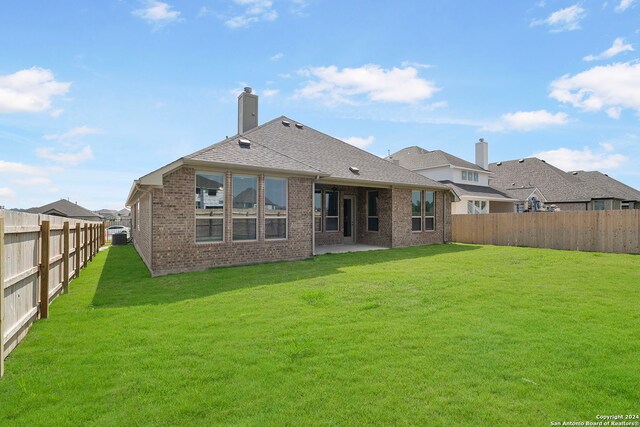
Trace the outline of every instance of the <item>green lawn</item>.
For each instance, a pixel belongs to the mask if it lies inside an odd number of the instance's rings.
[[[359,425],[548,425],[553,421],[595,421],[598,414],[640,414],[640,256],[470,245],[442,245],[371,252],[320,256],[313,260],[219,269],[152,279],[132,247],[113,247],[99,254],[65,294],[52,303],[50,319],[37,322],[24,342],[6,360],[6,376],[0,382],[0,425]]]

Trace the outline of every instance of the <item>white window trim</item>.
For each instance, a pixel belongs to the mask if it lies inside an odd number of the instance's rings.
[[[379,219],[379,208],[378,204],[379,200],[379,190],[368,190],[367,193],[366,207],[367,213],[367,224],[366,228],[367,232],[372,233],[379,233],[380,228]],[[373,193],[374,192],[378,192],[378,201],[376,204],[376,210],[378,211],[378,215],[374,216],[369,216],[369,193]],[[369,220],[370,218],[374,218],[378,219],[378,229],[376,230],[370,230],[369,227]]]
[[[422,233],[424,224],[423,226],[425,212],[424,205],[426,200],[425,198],[426,196],[424,191],[420,190],[412,190],[411,195],[411,208],[412,212],[411,217],[411,231],[414,233]],[[413,193],[417,191],[420,195],[420,201],[419,203],[421,212],[418,217],[413,214]],[[420,229],[416,230],[413,229],[413,221],[416,217],[420,219]]]
[[[323,210],[323,222],[324,222],[323,226],[324,232],[329,233],[340,233],[340,191],[338,190],[334,191],[330,190],[331,191],[323,190],[323,207],[325,207]],[[337,194],[337,206],[338,216],[330,216],[326,214],[326,194],[330,192],[333,192]],[[330,218],[337,218],[337,230],[327,230],[326,224],[326,220]]]
[[[239,175],[233,174],[231,181],[231,225],[231,241],[235,243],[254,242],[258,241],[258,214],[260,197],[259,193],[260,189],[260,176],[256,175]],[[235,177],[239,177],[256,178],[256,202],[255,215],[236,215],[233,213],[234,209],[233,204],[233,182]],[[233,228],[235,219],[255,219],[256,227],[255,239],[245,239],[237,240],[233,238]]]
[[[194,182],[194,189],[197,188],[197,173],[208,174],[212,174],[222,175],[223,179],[223,198],[222,221],[222,239],[217,241],[197,240],[197,219],[218,219],[221,217],[205,217],[204,215],[200,216],[197,213],[197,208],[196,208],[194,220],[194,240],[197,245],[213,245],[225,243],[225,237],[226,215],[225,211],[226,205],[226,173],[219,171],[211,171],[197,170],[195,173],[196,180]]]
[[[437,192],[433,191],[429,191],[425,190],[424,193],[423,205],[424,213],[424,232],[435,232],[437,227],[436,218]],[[427,215],[426,208],[426,199],[427,201],[426,193],[428,192],[433,193],[433,215]],[[433,218],[433,229],[427,229],[427,225],[426,222],[427,218]]]
[[[264,201],[265,203],[263,207],[264,213],[264,217],[263,234],[264,240],[273,241],[279,241],[288,240],[288,212],[289,208],[288,193],[288,179],[279,177],[265,176],[264,179]],[[276,215],[267,215],[268,210],[266,208],[266,185],[267,179],[273,179],[284,180],[285,190],[285,194],[286,212],[284,216]],[[285,219],[285,237],[269,238],[266,235],[266,219]]]

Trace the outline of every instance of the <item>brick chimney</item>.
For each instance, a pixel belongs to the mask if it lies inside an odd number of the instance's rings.
[[[258,126],[258,96],[253,94],[251,87],[245,87],[243,92],[238,96],[238,134],[242,134]]]
[[[476,144],[476,157],[475,164],[486,170],[488,169],[488,143],[481,137]]]

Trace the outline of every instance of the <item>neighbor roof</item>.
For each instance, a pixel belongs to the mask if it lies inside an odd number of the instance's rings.
[[[578,178],[559,169],[538,158],[533,157],[523,159],[506,161],[490,164],[488,169],[496,174],[492,177],[490,184],[501,189],[537,187],[549,203],[574,202],[586,202],[591,200],[592,196]]]
[[[538,189],[535,187],[521,187],[517,188],[508,188],[504,189],[505,194],[519,201],[525,201],[529,199],[529,197]],[[547,202],[546,200],[543,196],[543,201]]]
[[[37,214],[52,214],[58,216],[63,216],[71,218],[95,218],[96,220],[101,219],[99,215],[81,206],[64,199],[60,199],[60,200],[38,207],[27,209],[25,212]]]
[[[470,169],[487,172],[483,168],[475,164],[440,150],[429,151],[417,146],[412,146],[403,149],[389,156],[388,159],[397,160],[401,166],[413,171],[431,168],[441,166],[447,166],[449,165],[460,168]]]
[[[311,173],[330,180],[369,183],[377,183],[387,185],[407,185],[443,189],[448,187],[358,148],[286,117],[282,116],[242,134],[232,137],[185,157],[189,160],[222,163],[233,165]],[[239,143],[240,138],[250,141],[250,148],[243,148]],[[350,168],[355,168],[359,171],[355,174]]]
[[[600,198],[614,198],[629,201],[640,201],[640,191],[637,190],[598,171],[581,171],[568,172],[573,176],[577,177],[581,181],[595,194],[601,193],[602,197]]]
[[[440,181],[452,188],[458,196],[480,197],[490,199],[496,201],[512,202],[516,201],[498,189],[488,186],[482,186],[476,185],[455,183],[448,180]]]

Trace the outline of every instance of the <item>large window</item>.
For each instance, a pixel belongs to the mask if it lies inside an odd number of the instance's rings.
[[[339,227],[339,195],[338,191],[325,191],[325,231],[338,231]]]
[[[430,191],[425,191],[425,230],[430,231],[435,230],[435,193]]]
[[[477,201],[469,200],[467,203],[467,210],[468,214],[482,214],[489,213],[488,208],[487,202],[485,201]]]
[[[233,240],[241,241],[244,240],[256,240],[257,214],[257,176],[246,176],[234,175],[232,188],[233,192]]]
[[[422,231],[422,191],[412,191],[412,231]]]
[[[604,200],[594,200],[593,203],[593,210],[605,210],[605,204]]]
[[[316,232],[322,232],[322,190],[315,190],[314,197],[314,217],[315,225],[314,227]]]
[[[196,177],[195,199],[196,203],[196,242],[218,242],[223,240],[224,220],[224,174],[197,172]]]
[[[379,231],[378,203],[379,201],[379,191],[367,191],[367,231]]]
[[[265,196],[264,200],[265,218],[265,239],[287,239],[287,180],[283,178],[271,178],[267,177],[265,180]]]

